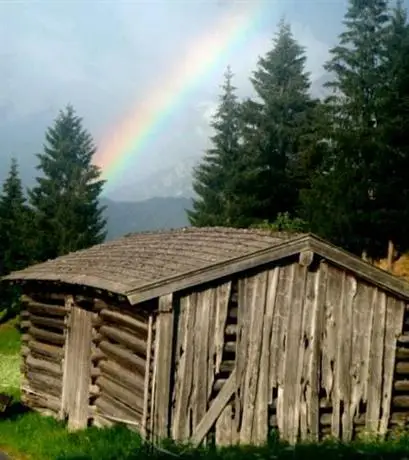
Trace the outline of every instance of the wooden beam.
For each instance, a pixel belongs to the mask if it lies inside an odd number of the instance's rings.
[[[195,447],[199,446],[222,412],[236,390],[236,370],[234,369],[227,381],[212,403],[209,409],[197,426],[189,442]]]
[[[339,266],[356,274],[360,278],[386,291],[396,295],[400,298],[405,300],[409,300],[409,283],[406,281],[388,272],[366,262],[342,249],[339,248],[311,234],[308,241],[309,248],[318,255]]]
[[[314,252],[310,250],[303,250],[305,251],[301,251],[299,255],[299,264],[304,267],[308,267],[312,264],[314,257]]]

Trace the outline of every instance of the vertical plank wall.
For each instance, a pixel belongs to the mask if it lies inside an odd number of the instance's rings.
[[[174,347],[171,373],[162,382],[171,380],[168,411],[165,415],[169,426],[161,433],[177,440],[191,440],[196,443],[213,439],[219,445],[237,443],[264,443],[272,429],[278,429],[281,437],[293,443],[300,439],[318,440],[328,435],[348,441],[364,430],[383,433],[394,424],[406,419],[399,411],[409,407],[409,381],[399,380],[394,383],[395,357],[399,357],[396,371],[409,377],[409,325],[407,335],[401,337],[405,304],[399,300],[324,261],[314,268],[297,261],[227,282],[219,286],[195,291],[181,297],[179,308],[171,322],[175,321],[174,331],[163,340]],[[395,348],[398,340],[405,343]],[[401,394],[396,394],[396,388],[400,388]]]
[[[238,345],[236,360],[238,387],[237,415],[240,443],[260,443],[266,440],[267,428],[265,400],[269,403],[269,427],[277,427],[281,437],[293,443],[300,439],[320,439],[327,434],[348,441],[362,429],[385,433],[391,422],[390,416],[397,337],[401,334],[404,304],[376,288],[356,280],[353,276],[322,261],[318,269],[313,271],[297,263],[281,267],[241,280],[239,285],[242,292],[239,302],[239,334],[242,338]]]

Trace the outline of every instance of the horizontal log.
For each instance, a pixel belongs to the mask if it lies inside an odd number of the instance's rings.
[[[41,360],[29,355],[25,361],[26,368],[29,370],[33,370],[34,372],[38,371],[48,373],[57,377],[62,377],[62,368],[61,364],[54,363],[49,361]]]
[[[59,397],[61,396],[62,379],[58,379],[54,377],[49,375],[45,375],[37,372],[27,371],[26,376],[28,382],[30,387],[39,391],[39,392]]]
[[[31,326],[31,322],[27,320],[22,320],[24,321],[20,321],[20,327],[22,330],[26,330],[30,328]]]
[[[26,310],[27,310],[32,314],[44,315],[57,316],[63,317],[67,314],[68,310],[66,307],[57,305],[51,305],[46,303],[42,303],[30,300],[29,302],[23,304]]]
[[[238,315],[238,308],[236,307],[232,307],[234,308],[230,308],[228,314],[228,318],[235,319],[237,319]]]
[[[34,354],[46,357],[54,361],[60,361],[64,356],[64,348],[60,346],[60,347],[54,345],[46,344],[32,340],[28,341],[28,347]]]
[[[148,332],[148,327],[147,323],[125,314],[107,309],[103,309],[100,313],[101,317],[108,322],[120,324],[132,330],[142,338],[146,339]]]
[[[23,345],[21,348],[21,353],[24,358],[28,356],[30,353],[31,352],[29,347],[27,345]]]
[[[29,311],[25,310],[22,310],[20,313],[20,318],[23,319],[27,319],[31,316],[30,315]]]
[[[401,347],[397,347],[396,352],[396,359],[399,360],[405,360],[409,361],[409,348]]]
[[[131,352],[120,347],[120,346],[112,344],[106,341],[102,341],[99,345],[100,350],[113,360],[123,364],[127,369],[138,371],[139,373],[143,373],[145,369],[145,360]]]
[[[398,337],[398,343],[403,344],[408,344],[409,346],[409,334],[403,334]]]
[[[146,357],[147,346],[146,341],[135,336],[129,333],[110,326],[100,326],[100,333],[110,339],[117,342],[122,345],[128,348],[140,356],[144,358]]]
[[[409,375],[409,362],[402,361],[398,361],[396,364],[396,369],[395,367],[396,374],[401,375]]]
[[[94,364],[96,367],[98,364],[98,362],[104,359],[106,359],[106,355],[103,353],[101,349],[97,348],[96,348],[92,350],[91,356],[91,360]]]
[[[100,388],[96,385],[90,385],[89,390],[90,397],[95,397],[100,395]]]
[[[103,335],[97,329],[93,328],[92,331],[92,339],[94,343],[99,343],[102,339],[103,341]]]
[[[127,390],[118,384],[107,378],[103,376],[97,378],[96,383],[100,388],[100,393],[102,397],[105,393],[114,398],[127,405],[136,411],[141,412],[143,411],[143,398],[137,394]]]
[[[394,408],[398,408],[409,409],[409,396],[403,395],[395,395],[392,399],[392,407]]]
[[[236,353],[236,349],[237,345],[236,342],[226,342],[224,346],[224,351],[230,354]]]
[[[407,380],[398,380],[394,381],[394,390],[400,392],[409,392],[409,379]]]
[[[25,333],[21,335],[21,342],[24,344],[28,343],[32,338],[30,335],[30,334]]]
[[[61,405],[61,400],[55,397],[49,395],[45,395],[35,394],[29,392],[25,392],[23,387],[21,397],[22,403],[31,408],[45,408],[57,413],[60,411]]]
[[[235,361],[233,360],[223,360],[220,366],[220,372],[223,373],[231,373],[235,367]]]
[[[95,366],[92,366],[91,369],[91,377],[94,378],[99,377],[101,375],[101,371],[99,367]]]
[[[114,362],[111,361],[111,360],[101,361],[99,367],[101,371],[101,375],[112,379],[130,391],[137,393],[143,397],[144,391],[144,375],[137,372],[131,372]]]
[[[134,410],[117,399],[105,394],[97,398],[95,402],[95,406],[98,414],[103,415],[111,416],[119,418],[136,422],[140,422],[142,418],[142,412],[139,410]]]
[[[47,290],[42,289],[34,292],[27,293],[22,297],[30,301],[36,301],[42,303],[60,306],[64,306],[65,304],[66,294],[61,292],[54,292]]]
[[[29,334],[34,338],[39,340],[53,344],[59,345],[63,345],[65,342],[65,338],[63,334],[59,334],[54,332],[46,331],[48,330],[40,329],[35,327],[31,327],[29,330]]]
[[[228,336],[237,336],[237,329],[238,329],[236,324],[228,324],[225,329],[225,335]]]
[[[48,317],[41,316],[35,315],[31,315],[30,317],[30,321],[33,325],[46,326],[61,330],[65,330],[65,324],[64,319]]]
[[[220,391],[221,389],[227,381],[227,379],[217,379],[214,384],[213,387],[213,391],[216,392]]]

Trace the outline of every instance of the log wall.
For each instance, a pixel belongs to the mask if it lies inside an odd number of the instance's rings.
[[[30,296],[25,295],[22,299],[21,326],[23,331],[22,340],[22,363],[21,367],[22,375],[22,401],[30,407],[45,414],[51,415],[57,418],[61,417],[61,405],[63,370],[63,363],[67,316],[64,296],[58,295],[48,295],[37,293]]]
[[[151,317],[145,312],[140,309],[121,308],[117,305],[108,305],[101,302],[96,306],[99,310],[95,317],[95,323],[93,329],[92,352],[90,413],[92,413],[95,425],[107,425],[115,418],[121,420],[132,422],[130,427],[145,431],[148,421],[148,409],[147,405],[150,395],[148,391],[149,385],[149,374],[152,337],[153,331]]]

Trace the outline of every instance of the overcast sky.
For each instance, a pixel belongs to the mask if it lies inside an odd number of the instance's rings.
[[[68,103],[72,103],[99,145],[107,132],[112,131],[149,90],[153,81],[157,84],[166,79],[167,72],[183,59],[183,53],[188,43],[205,35],[220,17],[237,8],[241,8],[244,0],[154,0],[132,1],[77,0],[63,1],[59,0],[39,1],[0,0],[0,179],[8,166],[10,154],[15,154],[20,161],[23,178],[27,180],[33,173],[34,153],[40,151],[45,128],[52,122],[58,111]],[[292,25],[295,36],[307,48],[309,69],[314,80],[323,75],[322,65],[341,28],[341,22],[347,0],[260,0],[263,9],[262,20],[250,32],[245,44],[233,48],[204,78],[200,79],[154,141],[136,155],[122,181],[130,181],[134,174],[145,174],[189,156],[199,155],[206,145],[208,117],[216,101],[225,67],[231,64],[240,96],[250,96],[249,74],[254,68],[258,57],[269,49],[279,20],[283,15]],[[254,4],[258,0],[246,0]]]

